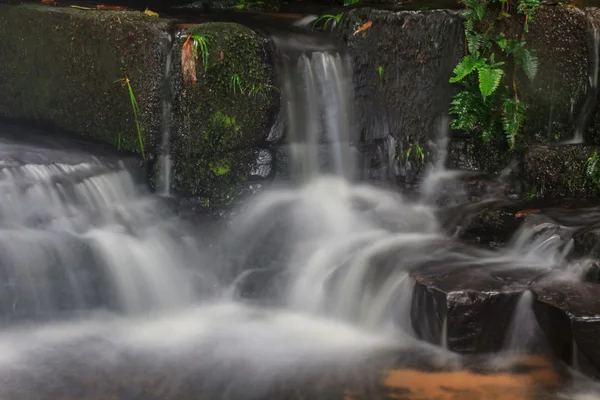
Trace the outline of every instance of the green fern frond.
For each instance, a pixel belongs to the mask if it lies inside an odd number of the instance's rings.
[[[478,68],[479,84],[479,88],[482,96],[484,100],[493,93],[498,87],[502,78],[504,71],[500,69],[484,68]]]
[[[463,58],[463,60],[454,68],[453,72],[455,76],[449,79],[451,83],[455,83],[460,81],[477,69],[479,66],[483,65],[484,61],[479,58],[478,55],[468,55]]]
[[[472,33],[474,34],[466,34],[467,43],[467,47],[470,54],[477,54],[481,48],[483,43],[483,35],[476,33]]]
[[[524,104],[516,98],[505,98],[503,104],[503,111],[502,120],[503,130],[505,134],[511,150],[515,148],[517,136],[524,120],[525,110]]]
[[[537,56],[535,50],[524,49],[524,55],[522,61],[522,67],[525,73],[532,82],[537,74],[539,65]]]

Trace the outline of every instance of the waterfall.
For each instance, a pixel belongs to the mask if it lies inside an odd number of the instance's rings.
[[[195,296],[184,270],[197,255],[194,248],[185,243],[185,233],[173,234],[173,222],[157,201],[139,189],[130,173],[121,164],[107,165],[100,160],[84,156],[73,160],[74,151],[56,152],[65,162],[39,163],[51,153],[47,149],[15,145],[4,141],[0,144],[4,153],[9,152],[22,159],[24,154],[31,159],[0,168],[0,273],[2,280],[0,287],[0,319],[48,317],[69,311],[108,307],[127,313],[135,313],[180,307],[193,301]],[[11,128],[1,126],[0,132]]]
[[[534,296],[530,290],[524,291],[516,305],[512,320],[508,329],[504,349],[512,353],[526,353],[534,350],[537,343],[540,339],[542,334],[539,328],[536,317],[533,311],[533,306]]]
[[[355,165],[349,143],[354,137],[353,109],[351,100],[354,96],[352,88],[352,72],[348,57],[339,53],[313,52],[283,60],[280,72],[283,89],[283,102],[286,114],[286,129],[291,147],[292,169],[296,176],[305,179],[314,178],[324,171],[347,177],[353,176]]]
[[[161,108],[162,112],[161,119],[161,136],[160,153],[158,159],[158,163],[157,192],[161,195],[166,197],[170,196],[171,177],[172,163],[170,155],[170,142],[171,130],[172,108],[171,78],[172,58],[172,44],[173,38],[169,35],[167,39],[165,62],[165,67],[161,97]]]
[[[597,23],[590,14],[586,14],[588,28],[588,51],[589,65],[588,69],[589,87],[586,94],[585,101],[579,114],[576,123],[574,138],[567,143],[584,143],[584,132],[591,119],[596,108],[598,91],[598,79],[600,59],[600,33],[598,29]]]

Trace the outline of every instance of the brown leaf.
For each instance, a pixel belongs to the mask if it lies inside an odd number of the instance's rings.
[[[539,209],[525,209],[527,210],[522,210],[516,213],[514,218],[517,219],[525,216],[529,214],[541,213],[540,212],[542,211]]]
[[[224,57],[224,52],[221,50],[219,54],[218,61],[223,61]]]
[[[357,35],[359,33],[363,32],[363,38],[365,35],[365,31],[371,27],[372,25],[372,21],[368,21],[359,27],[353,34],[353,35]]]
[[[190,34],[188,36],[182,47],[182,55],[181,61],[184,84],[191,84],[195,86],[197,82],[196,69],[197,54],[196,53],[195,43]]]
[[[56,1],[52,0],[42,0],[42,3],[49,5],[57,6],[56,5]]]
[[[128,10],[128,8],[124,6],[99,5],[96,7],[98,10],[115,11],[124,11]]]

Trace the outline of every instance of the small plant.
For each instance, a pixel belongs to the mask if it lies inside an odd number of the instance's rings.
[[[209,40],[207,36],[200,34],[189,34],[182,47],[182,60],[181,60],[184,83],[195,86],[197,82],[197,63],[198,57],[200,54],[205,71],[208,69],[208,61],[209,57],[208,46]]]
[[[117,151],[121,151],[122,147],[122,135],[120,132],[117,134],[116,145]]]
[[[253,98],[255,104],[259,95],[262,95],[265,100],[266,100],[269,105],[271,103],[270,102],[266,93],[269,90],[273,90],[277,92],[279,92],[278,88],[272,85],[258,85],[252,84],[247,86],[247,91],[249,96]]]
[[[600,188],[600,164],[599,166],[600,157],[596,149],[593,154],[586,161],[584,167],[584,175],[586,183],[595,186],[596,188]]]
[[[510,150],[514,150],[520,129],[523,124],[526,106],[520,97],[519,83],[517,79],[517,69],[521,69],[532,82],[538,71],[538,62],[535,52],[525,47],[524,35],[529,29],[529,25],[533,20],[535,11],[539,5],[539,0],[516,0],[518,13],[525,15],[522,34],[518,37],[509,38],[497,29],[496,22],[511,16],[507,0],[463,0],[467,10],[463,11],[467,54],[456,67],[450,82],[461,84],[464,89],[453,97],[449,111],[454,117],[450,125],[453,129],[479,134],[484,142],[488,142],[502,133],[505,137]]]
[[[144,143],[139,120],[139,116],[141,112],[133,91],[129,78],[126,75],[125,78],[119,79],[114,83],[120,82],[123,87],[127,87],[131,104],[137,131],[140,149],[141,154],[143,159],[146,160],[144,148]],[[118,139],[118,144],[120,148],[121,143],[121,139]]]
[[[384,73],[384,69],[381,65],[377,67],[377,73],[379,77],[379,80],[382,81],[383,79]]]
[[[331,14],[326,14],[322,15],[317,19],[313,23],[313,28],[320,26],[322,30],[327,30],[329,26],[332,31],[334,27],[339,24],[342,18],[344,13],[343,12],[335,15]]]
[[[410,145],[405,155],[405,161],[408,163],[410,159],[411,154],[413,155],[413,159],[418,162],[422,165],[424,165],[424,160],[425,158],[423,148],[418,144],[413,145]],[[413,151],[413,147],[414,149],[414,154]]]
[[[244,89],[242,85],[242,81],[240,75],[236,73],[231,76],[229,87],[231,91],[235,94],[240,93],[240,94],[244,94]]]
[[[279,92],[278,88],[272,85],[264,84],[259,84],[251,83],[245,84],[244,81],[239,74],[235,73],[230,79],[229,87],[231,91],[235,94],[247,95],[253,98],[255,103],[257,100],[259,95],[262,95],[269,104],[270,102],[267,95],[266,97],[266,91],[273,90]]]
[[[344,6],[348,6],[353,5],[359,2],[361,0],[344,0]]]

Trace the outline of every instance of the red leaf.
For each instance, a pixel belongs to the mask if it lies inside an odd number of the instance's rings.
[[[359,27],[353,34],[353,35],[357,35],[359,33],[363,32],[363,38],[366,34],[366,32],[364,32],[372,26],[372,21],[368,21]]]
[[[197,55],[195,46],[196,46],[195,42],[189,34],[182,47],[182,55],[181,61],[184,84],[191,84],[195,86],[197,82],[196,69],[196,61]]]
[[[542,211],[539,209],[525,209],[527,210],[522,210],[516,213],[514,218],[517,219],[525,216],[529,214],[541,213],[540,212]]]

